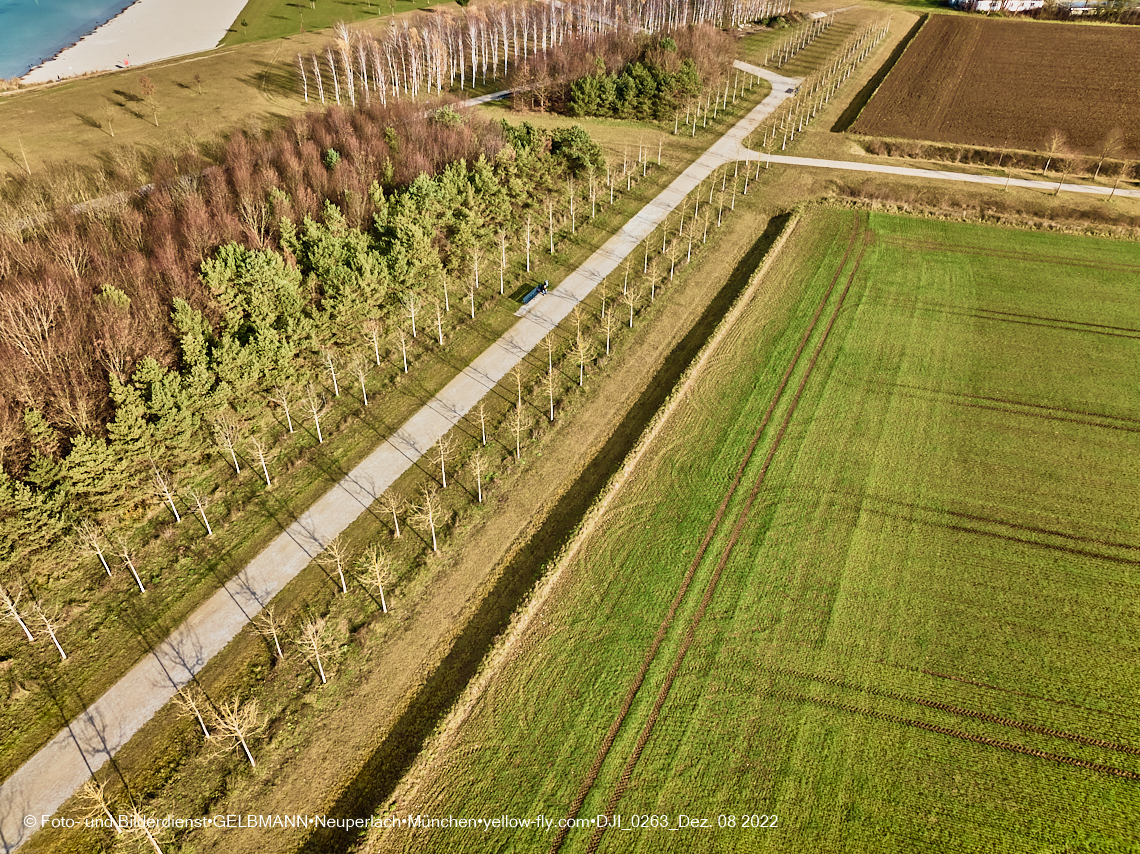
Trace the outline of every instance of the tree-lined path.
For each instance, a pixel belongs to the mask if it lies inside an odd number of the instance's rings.
[[[273,542],[84,712],[72,721],[0,786],[0,851],[13,852],[39,828],[41,816],[49,816],[124,745],[187,682],[222,650],[271,599],[445,434],[449,431],[609,274],[664,221],[685,197],[721,165],[748,157],[741,142],[784,100],[800,81],[737,62],[736,67],[768,79],[773,91],[715,143],[584,263],[547,295],[532,302],[520,320],[282,533]]]

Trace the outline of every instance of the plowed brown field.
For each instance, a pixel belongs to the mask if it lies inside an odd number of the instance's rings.
[[[1075,153],[1098,154],[1108,134],[1117,129],[1123,133],[1125,150],[1116,156],[1136,156],[1140,147],[1140,32],[1137,28],[1031,22],[932,15],[852,127],[857,134],[1042,151],[1054,129],[1062,130]]]

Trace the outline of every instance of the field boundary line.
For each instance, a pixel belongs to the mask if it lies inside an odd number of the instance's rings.
[[[1140,774],[1132,771],[1024,746],[1014,743],[972,734],[959,730],[909,718],[816,697],[785,692],[776,692],[772,695],[794,701],[820,705],[859,715],[915,728],[1036,758],[1044,759],[1073,767],[1130,780],[1140,781]]]
[[[605,809],[604,815],[611,816],[624,793],[658,719],[705,613],[715,594],[721,576],[748,520],[752,504],[759,493],[771,464],[797,408],[803,392],[840,313],[873,234],[870,227],[862,229],[863,243],[836,305],[806,368],[747,498],[737,517],[733,530],[707,586],[697,611],[691,619],[683,641],[662,685],[654,705]],[[818,319],[846,265],[851,248],[850,244],[823,301],[803,342],[813,333]],[[586,850],[587,854],[595,854],[609,823],[596,827]],[[766,419],[755,439],[748,456],[767,424]],[[790,372],[790,368],[775,400],[780,398]],[[802,346],[793,362],[798,362]],[[860,234],[857,226],[855,237]]]
[[[954,715],[996,724],[1023,731],[1070,741],[1086,746],[1096,747],[1140,757],[1140,748],[1128,745],[1081,735],[957,706],[934,700],[911,696],[882,688],[855,685],[838,678],[819,674],[814,674],[794,669],[769,665],[762,668],[810,681],[820,682],[846,690],[854,691],[943,711]]]
[[[504,666],[514,659],[525,634],[547,603],[569,565],[606,516],[616,495],[631,476],[674,412],[688,396],[689,391],[709,360],[709,356],[733,327],[737,318],[752,300],[756,286],[799,223],[803,215],[797,208],[769,249],[761,266],[724,316],[683,375],[663,407],[659,410],[618,471],[606,485],[569,542],[554,562],[554,567],[544,578],[505,634],[502,644],[489,656],[486,664],[439,730],[436,752],[444,751],[473,712],[479,699]],[[416,774],[413,770],[392,795],[393,802],[406,802],[416,791],[421,781],[410,779]]]

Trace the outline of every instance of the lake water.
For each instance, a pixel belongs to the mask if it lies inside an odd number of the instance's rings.
[[[73,43],[132,4],[132,0],[0,0],[0,78],[19,77]],[[108,56],[107,62],[109,66],[125,58]]]

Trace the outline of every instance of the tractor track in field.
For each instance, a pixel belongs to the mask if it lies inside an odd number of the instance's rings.
[[[905,308],[943,316],[978,319],[1044,328],[1053,330],[1121,338],[1140,341],[1140,330],[1129,327],[1121,327],[1060,318],[1022,314],[973,306],[956,305],[927,300],[880,296],[874,296],[875,302],[897,308]]]
[[[657,722],[701,622],[716,591],[721,576],[749,518],[751,508],[762,487],[771,464],[780,446],[806,387],[857,274],[864,254],[875,234],[867,227],[861,231],[862,245],[851,269],[844,287],[807,365],[778,430],[772,441],[766,458],[738,515],[730,537],[710,578],[698,608],[691,619],[683,641],[660,689],[657,698],[604,810],[605,816],[611,816],[624,794],[637,764]],[[606,825],[595,828],[586,849],[587,854],[595,854],[606,831]],[[849,243],[848,251],[834,277],[821,307],[827,302],[843,270],[851,247]],[[809,335],[814,329],[820,313],[816,312]],[[751,447],[755,447],[759,432]]]
[[[1037,407],[1012,401],[1005,405],[1001,405],[996,401],[987,403],[973,402],[978,396],[952,392],[942,392],[930,389],[909,389],[904,385],[898,384],[899,388],[906,389],[899,394],[913,399],[928,401],[941,398],[956,406],[1063,423],[1068,423],[1129,433],[1140,433],[1140,425],[1131,426],[1110,423],[1065,415],[1051,414],[1047,411],[1032,411],[1033,409],[1048,410],[1048,407]]]
[[[1083,259],[1011,250],[994,249],[969,245],[950,244],[932,240],[897,238],[884,238],[884,243],[906,249],[914,249],[922,251],[939,251],[954,254],[972,255],[1007,260],[1046,264],[1050,266],[1064,266],[1081,267],[1106,271],[1140,274],[1140,265],[1117,263],[1102,264]]]
[[[1022,731],[1069,741],[1085,746],[1095,747],[1134,756],[1140,756],[1140,748],[1116,742],[1081,735],[970,709],[960,707],[934,700],[916,697],[882,688],[855,685],[838,678],[819,674],[813,674],[795,669],[770,665],[764,665],[765,669],[785,674],[808,681],[819,682],[839,688],[942,711],[953,715],[995,724]]]
[[[873,293],[871,298],[880,304],[892,307],[996,320],[1009,320],[1013,322],[1021,322],[1059,330],[1109,335],[1113,337],[1140,338],[1140,329],[1134,327],[1095,323],[1073,319],[1006,311],[981,306],[957,304],[917,298]]]
[[[968,311],[955,311],[947,308],[942,310],[944,314],[953,315],[985,320],[1050,329],[1054,330],[1122,338],[1133,340],[1140,340],[1140,331],[1118,332],[1100,328],[1091,328],[1095,325],[1059,319],[1055,322],[1049,322],[1041,320],[1021,319],[1016,315],[1002,312]]]
[[[1011,522],[979,514],[930,506],[924,507],[918,503],[864,493],[863,499],[869,498],[874,501],[913,509],[926,510],[930,512],[948,516],[967,521],[1004,527],[1030,534],[1052,537],[1070,541],[1131,551],[1140,552],[1140,545],[1070,534],[1057,530]]]
[[[1050,418],[1131,432],[1140,432],[1140,419],[1131,417],[1045,404],[1040,404],[1003,397],[937,389],[921,385],[892,381],[870,379],[865,382],[925,393],[930,395],[964,399],[986,403],[999,404],[1004,407],[1015,407],[1040,411],[1042,417]],[[1001,410],[1017,413],[1017,409]],[[1083,416],[1088,419],[1097,420],[1084,420],[1075,416]],[[1115,421],[1125,424],[1104,423]],[[1018,414],[1039,414],[1034,412]],[[1054,416],[1050,413],[1063,413]]]
[[[1045,702],[1062,707],[1084,712],[1090,712],[1107,717],[1121,720],[1132,721],[1134,717],[1091,707],[1051,697],[1032,694],[979,681],[965,677],[902,664],[889,662],[880,658],[876,663],[932,677],[956,682],[984,689],[1008,694],[1019,697]]]
[[[975,526],[931,519],[904,513],[864,506],[860,508],[865,512],[887,517],[897,521],[945,529],[966,534],[997,539],[1005,542],[1049,550],[1077,556],[1101,560],[1122,565],[1140,567],[1140,559],[1117,556],[1089,549],[1046,542],[983,529]],[[933,512],[938,512],[947,515],[951,514],[932,508]]]
[[[764,431],[788,383],[849,258],[861,230],[857,223],[850,236],[844,254],[833,278],[791,360],[757,430],[744,454],[733,479],[709,525],[695,556],[682,579],[681,585],[647,652],[640,669],[631,682],[622,704],[579,788],[567,812],[568,824],[577,817],[592,788],[662,644],[708,547],[716,533]],[[570,827],[560,827],[551,844],[550,854],[557,854],[569,833]]]
[[[911,727],[962,740],[997,748],[1009,752],[1055,762],[1069,766],[1129,780],[1140,781],[1140,774],[1129,770],[1028,747],[1014,743],[977,735],[923,721],[816,697],[786,692],[774,692],[773,696],[797,702],[819,705],[883,721]]]

